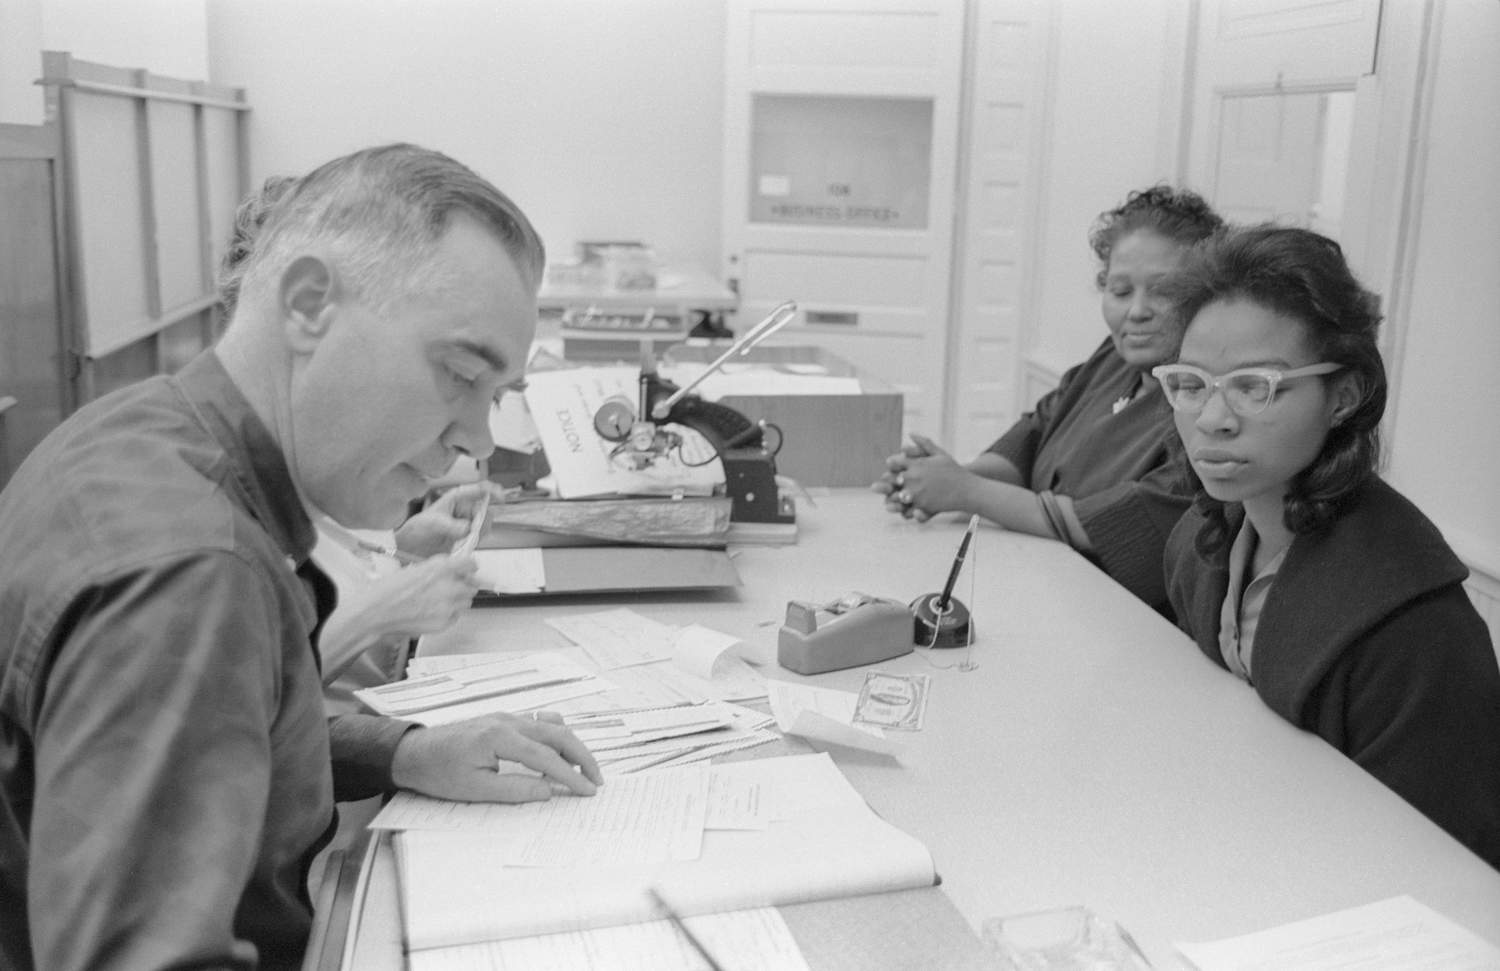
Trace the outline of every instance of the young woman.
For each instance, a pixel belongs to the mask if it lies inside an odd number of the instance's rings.
[[[1149,374],[1151,366],[1174,359],[1181,333],[1156,291],[1160,281],[1177,268],[1188,248],[1222,230],[1223,222],[1199,195],[1160,185],[1131,193],[1121,206],[1101,214],[1089,236],[1100,265],[1097,281],[1109,336],[1087,360],[1066,372],[1059,385],[975,460],[964,467],[927,438],[913,434],[913,444],[887,460],[887,469],[870,488],[885,495],[888,510],[922,521],[941,511],[977,513],[1007,528],[1071,543],[1144,601],[1162,610],[1166,604],[1159,562],[1166,538],[1189,501],[1171,458],[1172,413]]]
[[[1376,342],[1379,302],[1354,279],[1336,242],[1306,230],[1264,226],[1237,230],[1200,249],[1166,289],[1186,324],[1178,362],[1153,369],[1172,407],[1198,497],[1171,534],[1165,558],[1167,590],[1181,625],[1208,656],[1251,684],[1264,702],[1287,720],[1326,739],[1495,866],[1500,867],[1500,672],[1488,632],[1461,585],[1468,571],[1425,515],[1375,474],[1387,382]]]

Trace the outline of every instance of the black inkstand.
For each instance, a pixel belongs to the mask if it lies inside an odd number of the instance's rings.
[[[942,593],[926,594],[911,602],[910,606],[914,619],[914,644],[919,647],[934,648],[949,648],[966,646],[973,642],[973,621],[968,607],[951,596],[978,525],[979,516],[973,515],[962,539]]]
[[[919,647],[938,648],[949,648],[967,646],[973,639],[973,625],[968,607],[950,595],[945,604],[941,595],[934,593],[919,598],[910,605],[914,618],[914,644]]]

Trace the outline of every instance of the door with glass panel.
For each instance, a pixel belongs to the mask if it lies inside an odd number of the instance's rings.
[[[727,22],[723,218],[725,277],[740,293],[742,322],[754,322],[783,300],[797,300],[800,315],[776,340],[823,347],[903,392],[906,424],[941,436],[943,378],[948,342],[949,297],[964,10],[963,0],[731,0]]]

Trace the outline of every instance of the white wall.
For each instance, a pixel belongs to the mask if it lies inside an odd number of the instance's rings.
[[[33,83],[41,74],[41,54],[45,49],[70,53],[79,59],[120,67],[143,68],[155,74],[187,80],[208,78],[205,0],[0,0],[0,123],[39,125],[45,121],[43,89]]]
[[[44,121],[44,99],[42,89],[32,83],[41,74],[42,16],[40,0],[3,0],[0,4],[0,123],[38,125]]]
[[[1173,178],[1172,139],[1162,140],[1162,131],[1175,132],[1179,102],[1162,96],[1169,80],[1180,76],[1186,24],[1175,8],[1181,0],[1133,0],[1128,5],[1099,0],[1072,0],[1057,5],[1058,43],[1042,214],[1036,316],[1027,356],[1059,371],[1081,360],[1106,336],[1094,276],[1098,266],[1086,239],[1097,214],[1122,202],[1128,191]]]
[[[205,79],[208,75],[204,0],[42,0],[42,49],[69,52],[77,58],[120,67],[143,68],[160,75],[189,80]]]
[[[269,0],[208,0],[211,81],[247,88],[251,104],[252,177],[304,170],[341,152],[390,140],[411,141],[448,152],[510,194],[532,218],[554,256],[568,257],[577,238],[640,238],[655,246],[661,259],[718,269],[725,10],[708,0]]]
[[[1388,474],[1391,480],[1439,523],[1450,542],[1473,564],[1500,578],[1500,339],[1500,178],[1500,72],[1495,64],[1500,47],[1500,4],[1475,0],[1448,0],[1440,3],[1427,132],[1421,151],[1426,159],[1418,189],[1417,255],[1410,279],[1410,299]]]

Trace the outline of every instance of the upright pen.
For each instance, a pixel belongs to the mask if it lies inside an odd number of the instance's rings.
[[[939,614],[947,609],[954,587],[962,569],[969,548],[978,526],[980,518],[977,513],[971,517],[967,528],[962,538],[944,587],[937,603],[936,608]]]

